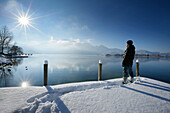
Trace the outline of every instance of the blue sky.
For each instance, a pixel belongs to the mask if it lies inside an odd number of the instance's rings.
[[[14,35],[14,40],[25,49],[33,49],[39,51],[41,50],[46,51],[56,51],[56,49],[60,51],[72,49],[76,49],[80,48],[80,45],[84,46],[88,45],[89,46],[103,45],[110,48],[115,48],[124,49],[126,48],[125,44],[128,39],[132,39],[137,49],[142,49],[152,51],[166,52],[170,52],[170,1],[168,0],[31,0],[0,0],[0,27],[7,25],[8,27]],[[33,26],[40,30],[38,31],[30,27],[27,31],[26,36],[24,30],[25,29],[15,28],[18,20],[14,19],[16,17],[10,13],[12,12],[18,14],[16,9],[23,10],[25,13],[31,4],[29,15],[33,14],[31,18],[37,18],[31,21]],[[85,47],[81,47],[81,49],[88,49]]]

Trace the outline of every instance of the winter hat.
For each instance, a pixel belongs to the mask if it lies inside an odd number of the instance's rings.
[[[128,40],[127,43],[128,45],[132,45],[133,43],[133,41],[132,40]]]

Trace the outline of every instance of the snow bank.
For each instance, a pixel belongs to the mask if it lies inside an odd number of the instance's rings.
[[[26,112],[35,113],[33,112],[42,113],[47,113],[51,112],[53,113],[57,112],[68,113],[72,112],[83,113],[92,112],[97,113],[101,112],[110,113],[115,113],[119,112],[123,113],[127,112],[132,113],[152,113],[150,112],[159,113],[161,112],[166,113],[170,112],[170,85],[166,83],[146,78],[141,78],[141,81],[136,81],[131,84],[129,83],[125,85],[121,85],[122,79],[116,79],[104,81],[85,82],[81,83],[75,83],[43,87],[33,87],[33,86],[25,88],[20,87],[6,88],[0,88],[0,104],[1,104],[0,108],[2,113],[11,112]]]
[[[2,57],[0,57],[0,64],[10,64],[12,62],[10,60]]]

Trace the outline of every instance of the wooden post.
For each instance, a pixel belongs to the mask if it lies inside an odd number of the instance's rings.
[[[102,64],[101,60],[99,60],[98,71],[98,80],[99,82],[102,78]]]
[[[139,62],[137,58],[136,63],[136,77],[139,77]]]
[[[48,85],[47,84],[48,78],[48,61],[46,59],[44,62],[44,86]]]

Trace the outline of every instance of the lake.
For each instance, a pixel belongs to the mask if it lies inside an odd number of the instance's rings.
[[[98,64],[99,60],[102,60],[103,65],[102,66],[102,79],[104,80],[117,78],[121,78],[123,74],[123,69],[121,66],[122,61],[123,57],[116,57],[112,56],[108,57],[100,55],[87,55],[67,54],[33,54],[35,55],[28,57],[30,58],[23,58],[13,59],[13,64],[15,65],[11,66],[1,67],[0,72],[0,87],[10,87],[21,86],[23,82],[24,82],[32,86],[43,86],[43,68],[44,60],[48,60],[48,84],[51,85],[56,85],[60,84],[77,82],[88,81],[96,81],[98,78]],[[147,77],[162,81],[169,83],[170,83],[170,58],[137,58],[139,59],[140,67],[140,75],[143,77]],[[135,58],[133,67],[134,75],[136,74],[135,67]]]

